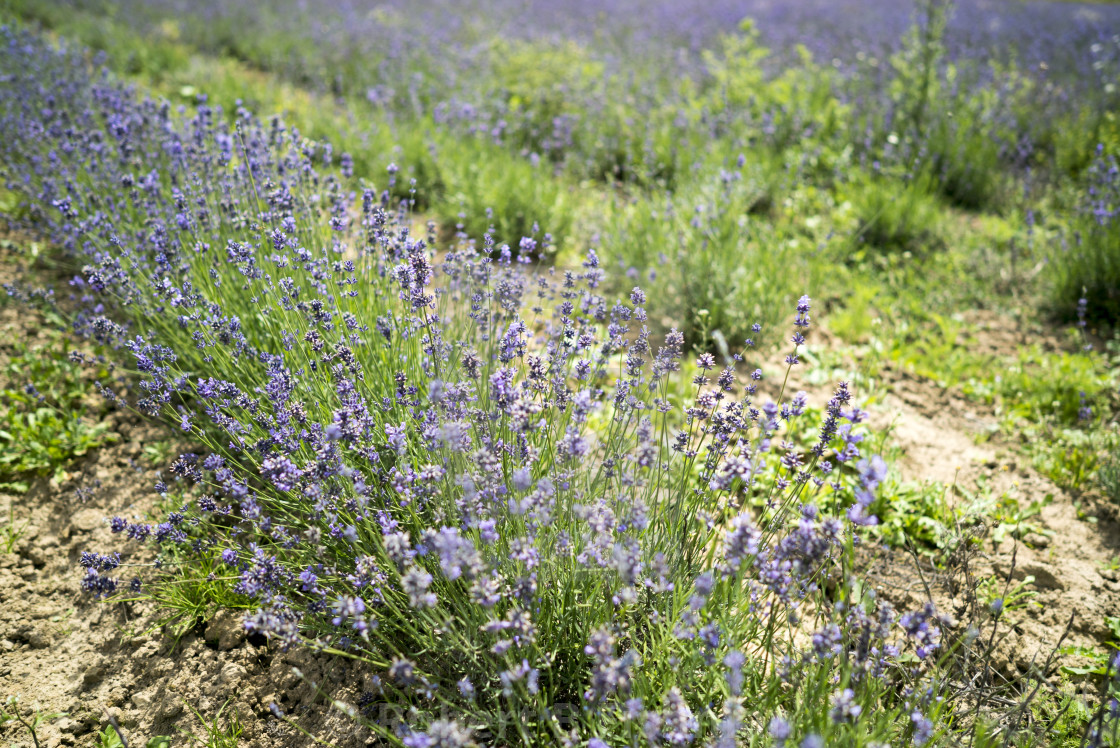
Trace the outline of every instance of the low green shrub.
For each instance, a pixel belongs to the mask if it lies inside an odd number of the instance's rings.
[[[0,482],[19,486],[28,475],[60,475],[72,460],[103,444],[114,441],[118,438],[100,418],[106,406],[97,394],[92,381],[107,374],[106,366],[95,364],[94,371],[83,371],[84,354],[70,351],[63,337],[57,335],[46,345],[33,347],[17,342],[15,356],[8,361],[0,375],[5,383],[0,392]]]

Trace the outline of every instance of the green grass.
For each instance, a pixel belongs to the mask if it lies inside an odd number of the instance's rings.
[[[858,248],[867,245],[863,252],[934,252],[943,248],[943,241],[939,235],[938,224],[943,219],[941,207],[935,194],[931,194],[929,178],[924,177],[919,180],[898,185],[897,181],[879,178],[852,184],[844,188],[841,197],[851,201],[858,224],[851,241]],[[860,253],[853,256],[856,261],[863,258]]]
[[[54,334],[47,343],[33,347],[21,342],[14,343],[15,355],[8,360],[1,374],[8,385],[0,390],[0,482],[12,486],[26,486],[27,478],[37,475],[60,477],[74,459],[101,445],[115,441],[118,437],[101,418],[108,408],[94,388],[93,381],[107,377],[108,371],[103,365],[83,366],[68,359],[70,348],[65,336]]]
[[[1099,225],[1093,217],[1073,221],[1049,257],[1052,270],[1050,275],[1049,304],[1052,313],[1056,318],[1067,321],[1075,319],[1080,298],[1086,300],[1086,315],[1089,320],[1115,326],[1120,318],[1120,218],[1114,219],[1107,225]]]
[[[1079,417],[1079,409],[1084,401],[1091,405],[1112,406],[1119,381],[1111,357],[1089,352],[1075,351],[1045,351],[1037,343],[1019,348],[1012,360],[1002,362],[998,372],[989,370],[979,378],[972,378],[962,386],[964,393],[994,406],[997,414],[1012,419],[1021,419],[1034,423],[1046,421],[1067,425],[1077,424]]]
[[[188,703],[188,707],[203,727],[204,736],[197,736],[190,732],[181,730],[183,737],[188,740],[190,745],[196,745],[205,748],[237,748],[241,743],[241,737],[244,730],[239,713],[234,710],[223,719],[223,715],[229,705],[228,700],[209,720]]]

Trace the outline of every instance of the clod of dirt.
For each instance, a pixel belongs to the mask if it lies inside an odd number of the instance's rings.
[[[227,651],[242,645],[246,639],[246,633],[243,622],[243,615],[233,611],[223,610],[207,623],[205,631],[205,640],[207,644],[214,646],[220,651]]]

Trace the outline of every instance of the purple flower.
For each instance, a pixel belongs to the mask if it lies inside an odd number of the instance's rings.
[[[584,650],[585,654],[592,658],[592,668],[589,688],[584,692],[584,700],[591,702],[599,701],[614,693],[628,694],[631,686],[631,668],[641,663],[634,651],[629,651],[621,657],[616,657],[616,647],[617,641],[611,632],[603,627],[593,632]]]
[[[458,528],[443,527],[439,531],[427,530],[424,536],[426,545],[438,555],[442,571],[450,581],[465,575],[471,580],[481,572],[481,559],[473,543],[467,538],[460,536]]]
[[[432,608],[437,604],[436,595],[427,591],[432,582],[432,576],[419,567],[411,566],[401,577],[401,584],[402,588],[409,598],[409,604],[415,608]]]
[[[904,614],[899,618],[899,623],[909,638],[915,642],[917,656],[922,659],[926,658],[939,648],[941,631],[939,625],[942,619],[932,602],[927,602],[922,609]]]
[[[408,443],[407,428],[403,422],[400,426],[385,425],[385,434],[388,445],[398,454],[402,455],[406,452]]]
[[[120,554],[116,553],[104,555],[88,552],[82,552],[78,563],[83,567],[90,570],[109,571],[117,568],[120,564]]]
[[[366,609],[365,603],[361,597],[353,596],[341,596],[332,603],[331,609],[334,615],[331,619],[331,624],[336,627],[347,625],[362,636],[367,637],[370,624],[365,615]]]
[[[913,741],[914,745],[921,746],[926,744],[932,736],[934,731],[933,722],[915,709],[910,715],[910,719],[913,726]]]
[[[271,481],[276,488],[281,491],[290,491],[294,489],[300,476],[300,471],[288,458],[281,456],[270,456],[261,463],[261,473],[263,477]]]
[[[737,650],[733,650],[724,657],[723,663],[729,669],[726,677],[730,691],[733,696],[740,696],[742,693],[743,677],[742,668],[746,661],[745,656]]]
[[[857,721],[862,711],[862,706],[855,703],[855,695],[852,689],[846,688],[832,694],[831,700],[830,719],[835,723],[852,723]]]
[[[86,574],[81,583],[81,589],[92,594],[96,597],[106,597],[111,594],[116,590],[118,583],[117,579],[100,574],[96,568],[86,568]]]
[[[748,514],[743,513],[732,519],[730,526],[724,538],[723,551],[728,572],[733,573],[738,570],[743,561],[758,555],[761,532],[755,527]]]
[[[677,687],[673,686],[664,696],[661,715],[660,737],[666,744],[679,746],[691,744],[699,725],[698,721]]]
[[[792,727],[782,716],[773,716],[768,723],[768,734],[773,740],[776,746],[784,746],[786,742],[792,734]]]

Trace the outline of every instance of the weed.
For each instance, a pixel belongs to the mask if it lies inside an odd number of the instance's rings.
[[[221,718],[229,704],[228,700],[208,722],[189,702],[185,704],[202,724],[206,734],[204,739],[182,729],[182,734],[194,745],[199,745],[208,748],[238,748],[243,729],[239,716],[236,711],[227,717],[225,727],[221,723]]]
[[[174,439],[161,439],[146,443],[143,447],[142,454],[150,466],[155,467],[162,467],[168,465],[171,461],[180,447],[180,443]]]
[[[1036,521],[1032,521],[1041,514],[1043,508],[1053,501],[1053,497],[1049,494],[1041,500],[1034,500],[1024,509],[1018,500],[1009,493],[1001,496],[989,515],[996,523],[991,535],[992,541],[999,545],[1007,535],[1017,539],[1023,539],[1032,534],[1043,537],[1052,537],[1054,533]]]
[[[0,476],[11,486],[16,478],[29,474],[48,474],[59,477],[74,458],[85,454],[91,449],[118,439],[107,424],[99,421],[104,405],[87,406],[88,399],[95,398],[93,384],[84,376],[83,365],[69,358],[70,351],[63,338],[57,336],[45,346],[33,348],[21,343],[17,344],[17,354],[6,365],[3,374],[9,382],[20,382],[0,390]],[[94,379],[105,374],[103,367],[92,372]],[[76,353],[77,361],[85,361],[84,356]]]
[[[104,730],[98,731],[97,736],[97,748],[126,748],[117,731],[112,725],[108,725]]]
[[[950,549],[955,540],[953,529],[958,518],[946,500],[947,488],[935,482],[928,482],[920,484],[902,483],[893,480],[888,482],[878,504],[873,507],[882,522],[875,531],[883,541],[893,546],[903,547],[910,543],[931,553]]]
[[[18,696],[14,695],[8,697],[0,708],[0,727],[12,722],[18,723],[27,730],[35,747],[40,748],[40,742],[37,731],[40,726],[65,716],[67,713],[45,713],[35,709],[28,718],[21,714],[20,701]]]
[[[995,577],[988,577],[981,581],[977,587],[976,594],[982,604],[994,610],[997,604],[1001,614],[1022,611],[1031,606],[1039,608],[1043,605],[1035,600],[1038,594],[1037,590],[1031,589],[1036,579],[1032,576],[1027,575],[1021,580],[1017,580],[1012,584],[1008,581],[1001,588],[1000,581]]]
[[[1120,652],[1120,616],[1110,616],[1105,618],[1105,624],[1111,634],[1104,651],[1082,648],[1071,648],[1068,652],[1089,660],[1091,664],[1080,666],[1068,666],[1062,669],[1068,674],[1081,676],[1090,675],[1107,676],[1112,674],[1115,667],[1114,662],[1117,658],[1117,652]]]
[[[1103,481],[1109,465],[1101,462],[1117,447],[1118,440],[1107,432],[1072,429],[1044,430],[1046,440],[1029,448],[1034,467],[1061,487],[1071,491],[1081,491],[1096,480]]]
[[[22,525],[17,524],[15,517],[15,504],[14,497],[8,496],[9,505],[8,520],[4,527],[0,532],[0,543],[3,547],[5,553],[12,553],[14,549],[26,531],[26,529],[30,523],[25,521]]]

